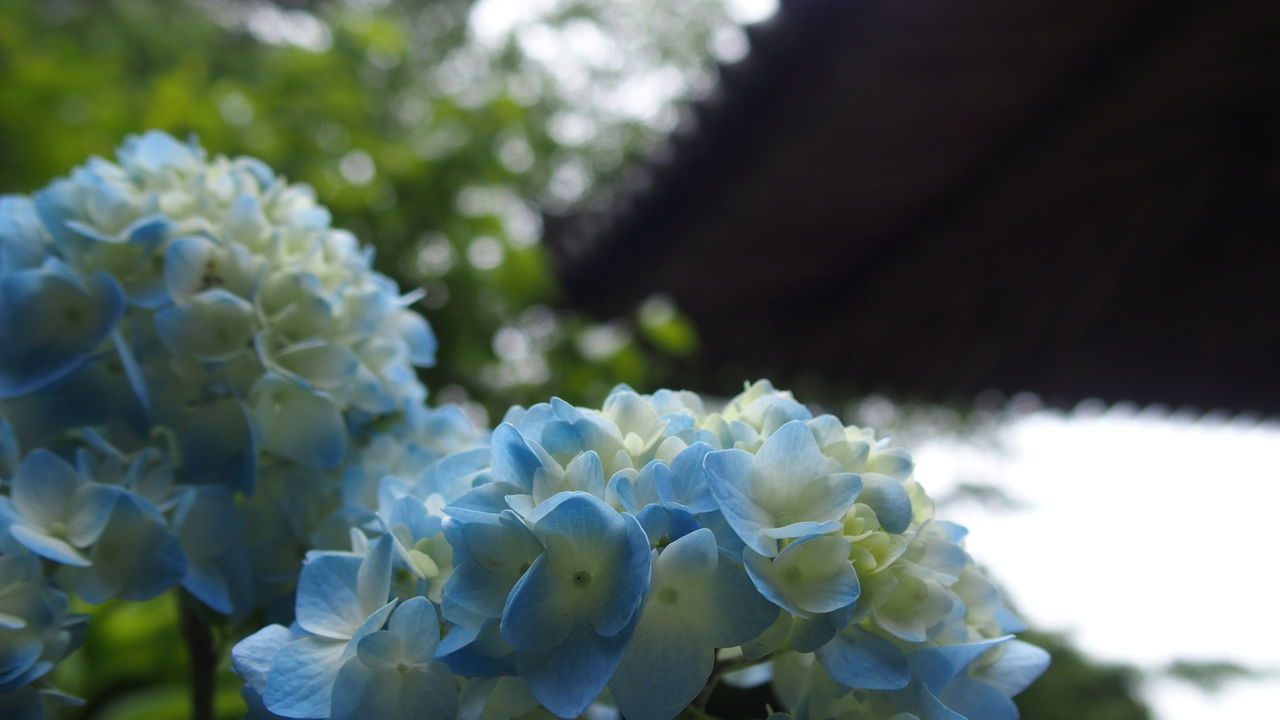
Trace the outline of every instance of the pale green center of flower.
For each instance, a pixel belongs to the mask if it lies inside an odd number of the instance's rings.
[[[661,602],[672,605],[677,605],[679,598],[679,594],[673,587],[663,587],[658,594],[658,598]]]
[[[583,569],[573,574],[572,581],[575,587],[582,588],[588,587],[591,581],[591,574]]]
[[[68,529],[66,523],[59,521],[54,521],[47,526],[48,534],[55,537],[61,537],[65,535]]]
[[[396,669],[399,674],[404,675],[409,671],[409,667],[406,663],[400,662],[402,663],[397,664]]]

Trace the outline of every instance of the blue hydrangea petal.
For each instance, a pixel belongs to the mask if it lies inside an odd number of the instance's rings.
[[[352,350],[339,342],[317,339],[269,350],[277,343],[274,332],[258,333],[255,343],[264,364],[273,371],[299,383],[325,389],[333,389],[353,381],[359,371],[360,359]]]
[[[486,567],[475,559],[468,559],[455,567],[444,589],[445,596],[462,607],[488,617],[501,617],[509,594],[520,577],[515,570],[504,572]]]
[[[579,716],[602,690],[616,669],[631,633],[623,630],[612,636],[601,636],[584,620],[578,623],[563,642],[545,652],[518,654],[517,661],[520,676],[524,678],[531,692],[546,709],[556,716],[567,719]]]
[[[633,484],[635,491],[634,495],[635,501],[634,509],[628,508],[628,512],[634,513],[646,506],[660,502],[660,498],[656,488],[661,483],[669,484],[668,478],[671,474],[671,469],[667,464],[659,460],[652,460],[644,465],[636,476]]]
[[[1046,670],[1050,662],[1050,654],[1041,648],[1021,640],[1014,639],[1005,644],[1002,652],[995,662],[978,672],[977,677],[994,686],[1007,696],[1012,697],[1020,693]]]
[[[100,603],[114,596],[129,600],[149,599],[179,583],[186,572],[186,558],[178,541],[167,529],[156,511],[146,500],[125,491],[116,489],[117,496],[108,523],[90,551],[91,568],[67,568],[74,587],[85,600],[92,603]]]
[[[374,670],[395,670],[403,657],[403,649],[400,636],[387,631],[383,630],[373,632],[365,636],[358,642],[356,655],[363,664]]]
[[[838,633],[838,628],[824,614],[811,617],[795,617],[791,627],[790,635],[788,639],[792,650],[802,653],[810,653],[827,644]]]
[[[511,590],[503,610],[501,625],[503,638],[515,649],[534,653],[546,651],[564,643],[572,630],[579,613],[580,597],[568,579],[557,578],[552,572],[545,554],[539,556]]]
[[[821,535],[838,531],[842,526],[841,522],[832,520],[823,522],[803,521],[776,528],[766,528],[760,532],[764,536],[777,539],[786,539],[797,538],[814,535]]]
[[[202,151],[192,145],[181,143],[170,134],[156,130],[150,130],[140,135],[129,135],[117,152],[117,157],[123,167],[136,176],[155,174],[167,171],[187,171],[195,169],[203,157]]]
[[[860,585],[857,575],[849,561],[851,545],[848,539],[840,536],[812,536],[793,542],[772,560],[749,549],[744,551],[744,561],[747,572],[761,593],[784,609],[802,617],[808,617],[841,609],[854,602],[860,594]]]
[[[714,575],[710,581],[717,599],[714,609],[706,614],[702,631],[708,642],[718,648],[737,646],[758,636],[772,626],[781,611],[757,590],[745,570],[721,556]]]
[[[305,636],[286,643],[274,656],[263,695],[264,705],[274,713],[291,718],[329,718],[334,684],[341,669],[346,641],[321,637]]]
[[[921,681],[924,686],[936,692],[943,688],[972,662],[992,647],[1011,640],[1013,636],[1002,636],[971,643],[959,645],[939,646],[916,651],[908,655],[908,660],[914,673]]]
[[[701,526],[697,519],[687,511],[678,507],[669,508],[658,504],[652,504],[643,508],[635,516],[647,535],[651,546],[656,547],[665,546],[671,542],[699,529]]]
[[[261,629],[237,643],[232,650],[232,662],[235,672],[250,686],[260,694],[265,688],[274,656],[293,636],[289,629],[279,624],[272,624]]]
[[[979,718],[968,718],[950,709],[926,686],[919,689],[918,714],[921,720],[979,720]]]
[[[224,228],[228,240],[250,247],[258,245],[271,232],[271,224],[264,214],[261,203],[255,195],[246,193],[238,196],[231,204],[227,212]]]
[[[765,442],[756,453],[752,471],[752,492],[759,493],[766,490],[783,495],[799,492],[807,481],[839,471],[839,467],[834,461],[822,454],[812,433],[802,421],[794,420],[783,424]],[[771,504],[767,500],[762,498],[762,504]]]
[[[345,456],[348,433],[342,415],[329,397],[286,381],[277,376],[264,376],[252,393],[253,418],[265,449],[306,466],[323,469],[337,466]]]
[[[124,307],[124,294],[116,280],[106,272],[98,271],[89,276],[83,284],[58,261],[50,259],[39,269],[25,270],[0,277],[0,334],[6,341],[0,348],[0,398],[16,397],[45,386],[71,374],[88,360],[92,351],[105,339],[120,317]]]
[[[311,556],[301,571],[297,592],[296,613],[298,625],[308,632],[324,637],[344,640],[350,638],[353,632],[366,618],[356,594],[357,578],[361,563],[361,557],[344,554],[326,553]]]
[[[182,302],[208,287],[211,281],[207,274],[218,253],[218,246],[211,240],[202,236],[183,236],[173,240],[166,249],[164,264],[164,280],[168,294],[174,301]]]
[[[471,641],[463,642],[464,638],[454,642],[453,637],[457,630],[452,631],[445,637],[437,651],[437,656],[459,675],[474,677],[491,677],[501,675],[514,675],[517,671],[515,653],[502,638],[498,623],[491,621],[477,629],[475,636]]]
[[[407,672],[401,696],[401,708],[413,717],[422,720],[454,720],[458,715],[458,697],[459,691],[457,679],[446,665],[438,661],[433,661],[424,666],[413,666]]]
[[[178,437],[183,463],[183,471],[193,483],[223,484],[232,489],[249,494],[253,492],[257,469],[257,449],[248,409],[239,401],[231,398],[223,398],[189,409],[180,426]]]
[[[8,533],[15,540],[36,554],[62,564],[74,566],[87,567],[92,562],[78,550],[62,539],[45,534],[25,525],[15,524],[8,527]]]
[[[713,452],[712,446],[704,442],[697,442],[684,449],[673,458],[670,467],[670,473],[655,477],[655,486],[660,499],[665,504],[682,506],[693,514],[717,510],[716,500],[708,486],[704,461],[708,453]]]
[[[895,478],[875,473],[863,473],[862,478],[862,492],[858,495],[857,500],[871,507],[880,523],[887,532],[898,534],[905,532],[909,526],[912,518],[912,509],[910,499],[903,484]]]
[[[155,331],[166,347],[173,353],[213,362],[227,360],[248,349],[256,328],[257,318],[252,304],[235,294],[219,288],[214,288],[195,295],[185,304],[169,306],[157,312],[154,318]]]
[[[1019,714],[1017,707],[1009,697],[992,685],[967,675],[961,675],[954,680],[938,695],[938,699],[951,710],[958,713],[971,720],[1018,720]]]
[[[695,623],[692,627],[680,612],[666,609],[660,599],[651,598],[647,609],[636,628],[609,684],[620,711],[629,720],[671,720],[699,694],[714,666],[715,650],[697,641],[700,629]]]
[[[419,314],[405,311],[399,314],[396,319],[397,328],[407,345],[409,352],[409,361],[414,365],[420,367],[429,367],[435,364],[438,345],[436,337],[426,319]]]
[[[585,491],[600,498],[604,493],[605,483],[604,472],[600,457],[595,451],[588,451],[577,456],[566,466],[564,475],[566,483],[570,489]],[[540,492],[538,485],[543,484],[535,481],[534,494],[536,498],[544,499],[555,493]],[[543,473],[538,473],[539,478],[549,474]]]
[[[39,448],[30,453],[19,466],[12,480],[10,498],[17,511],[29,522],[42,527],[54,522],[64,521],[69,513],[69,507],[72,496],[84,483],[73,466],[61,458],[45,449]]]
[[[111,486],[96,484],[86,484],[77,490],[71,499],[71,516],[68,524],[67,539],[75,546],[86,547],[97,541],[104,531],[113,514],[117,501],[124,495],[123,491]]]
[[[44,246],[48,239],[33,202],[28,197],[17,195],[0,195],[0,275],[39,266],[45,255]]]
[[[761,530],[773,525],[773,517],[752,498],[749,482],[753,456],[742,450],[734,449],[707,453],[704,460],[709,490],[716,500],[725,520],[746,545],[759,554],[771,557],[777,554],[777,544],[775,540],[762,534]]]
[[[914,462],[908,453],[903,448],[891,448],[878,451],[870,458],[867,469],[871,472],[885,475],[900,481],[910,476],[914,468]]]
[[[424,597],[418,596],[409,599],[400,604],[391,616],[388,625],[389,632],[399,639],[402,649],[403,656],[407,662],[425,664],[431,660],[439,643],[440,636],[437,611],[434,606]]]
[[[370,547],[358,570],[356,584],[358,608],[361,614],[367,616],[385,604],[389,597],[392,566],[392,554],[394,539],[389,535],[383,535]]]
[[[910,679],[910,671],[905,656],[892,642],[857,625],[852,625],[843,629],[829,642],[817,650],[817,658],[832,677],[847,687],[866,689],[898,689],[906,686]]]
[[[531,492],[533,487],[534,473],[543,467],[541,460],[529,447],[524,438],[515,427],[507,423],[502,423],[494,430],[490,440],[491,456],[491,466],[496,479],[510,483],[522,488],[524,492]]]
[[[751,659],[758,659],[770,654],[781,648],[791,633],[794,617],[791,613],[780,612],[774,622],[756,637],[740,644],[744,657]]]

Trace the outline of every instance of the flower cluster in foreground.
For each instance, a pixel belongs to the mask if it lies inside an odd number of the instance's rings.
[[[791,396],[761,381],[712,413],[694,393],[662,391],[647,396],[619,386],[597,411],[556,401],[511,410],[484,447],[437,460],[414,484],[389,477],[380,490],[387,533],[354,532],[352,552],[313,552],[302,572],[293,626],[269,626],[240,643],[232,654],[253,705],[263,717],[383,719],[417,717],[512,719],[543,709],[561,718],[575,718],[594,705],[616,708],[627,720],[667,720],[704,701],[722,672],[763,668],[787,714],[799,720],[1016,719],[1012,697],[1044,670],[1048,654],[1012,637],[1021,628],[996,589],[962,548],[963,528],[934,518],[932,503],[913,478],[910,456],[829,415],[814,416]],[[442,516],[452,568],[427,562],[436,524]]]
[[[0,196],[0,555],[0,716],[40,717],[42,701],[62,698],[41,680],[75,644],[82,618],[67,614],[70,592],[93,604],[113,598],[140,600],[178,585],[216,612],[241,615],[259,606],[287,617],[303,551],[328,544],[335,526],[343,543],[357,513],[376,525],[376,483],[387,475],[415,476],[444,453],[473,445],[482,437],[455,408],[429,410],[414,367],[432,364],[436,341],[426,320],[407,308],[416,298],[371,269],[371,250],[336,228],[308,186],[287,183],[254,158],[208,158],[199,146],[152,132],[126,139],[113,162],[98,157],[30,196]]]
[[[237,643],[232,655],[252,717],[351,720],[504,720],[613,710],[630,720],[699,716],[718,681],[770,682],[783,716],[801,720],[1015,720],[1011,698],[1045,669],[1047,654],[1013,637],[1021,626],[962,546],[965,530],[936,518],[906,452],[829,415],[818,415],[763,380],[716,410],[691,392],[614,390],[597,410],[558,401],[511,409],[491,435],[475,429],[456,408],[429,409],[414,368],[433,362],[435,336],[390,279],[371,270],[371,253],[330,221],[307,187],[289,184],[254,159],[207,158],[200,148],[154,132],[128,139],[113,162],[96,158],[34,195],[0,198],[0,717],[42,720],[51,704],[77,702],[50,686],[48,674],[80,641],[86,618],[70,612],[73,595],[90,603],[145,599],[176,586],[206,606],[189,618],[255,614],[276,621]]]

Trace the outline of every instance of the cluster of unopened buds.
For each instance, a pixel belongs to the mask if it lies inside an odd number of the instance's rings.
[[[965,529],[936,518],[905,451],[807,407],[763,380],[716,409],[691,392],[614,390],[598,410],[552,401],[510,411],[491,434],[478,431],[454,408],[428,409],[413,367],[431,362],[435,343],[428,326],[349,234],[334,229],[306,187],[286,184],[254,159],[206,159],[200,148],[151,132],[127,141],[116,163],[96,159],[38,194],[0,199],[0,612],[0,715],[37,719],[67,697],[50,686],[48,672],[77,644],[85,618],[68,613],[70,592],[90,601],[149,598],[175,585],[216,613],[278,619],[237,643],[232,655],[253,718],[480,720],[614,713],[631,720],[703,717],[713,690],[725,684],[769,683],[778,707],[759,711],[804,720],[1013,720],[1018,714],[1011,698],[1045,670],[1047,654],[1013,636],[1022,626],[962,546]]]

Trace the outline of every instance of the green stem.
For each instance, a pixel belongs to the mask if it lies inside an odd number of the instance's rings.
[[[704,687],[689,708],[696,717],[705,719],[711,717],[704,710],[720,679],[723,675],[759,665],[772,660],[773,652],[759,658],[751,659],[743,657],[716,662],[710,675]]]
[[[193,720],[214,720],[214,700],[217,659],[212,632],[198,601],[185,590],[178,590],[181,632],[189,654]]]

